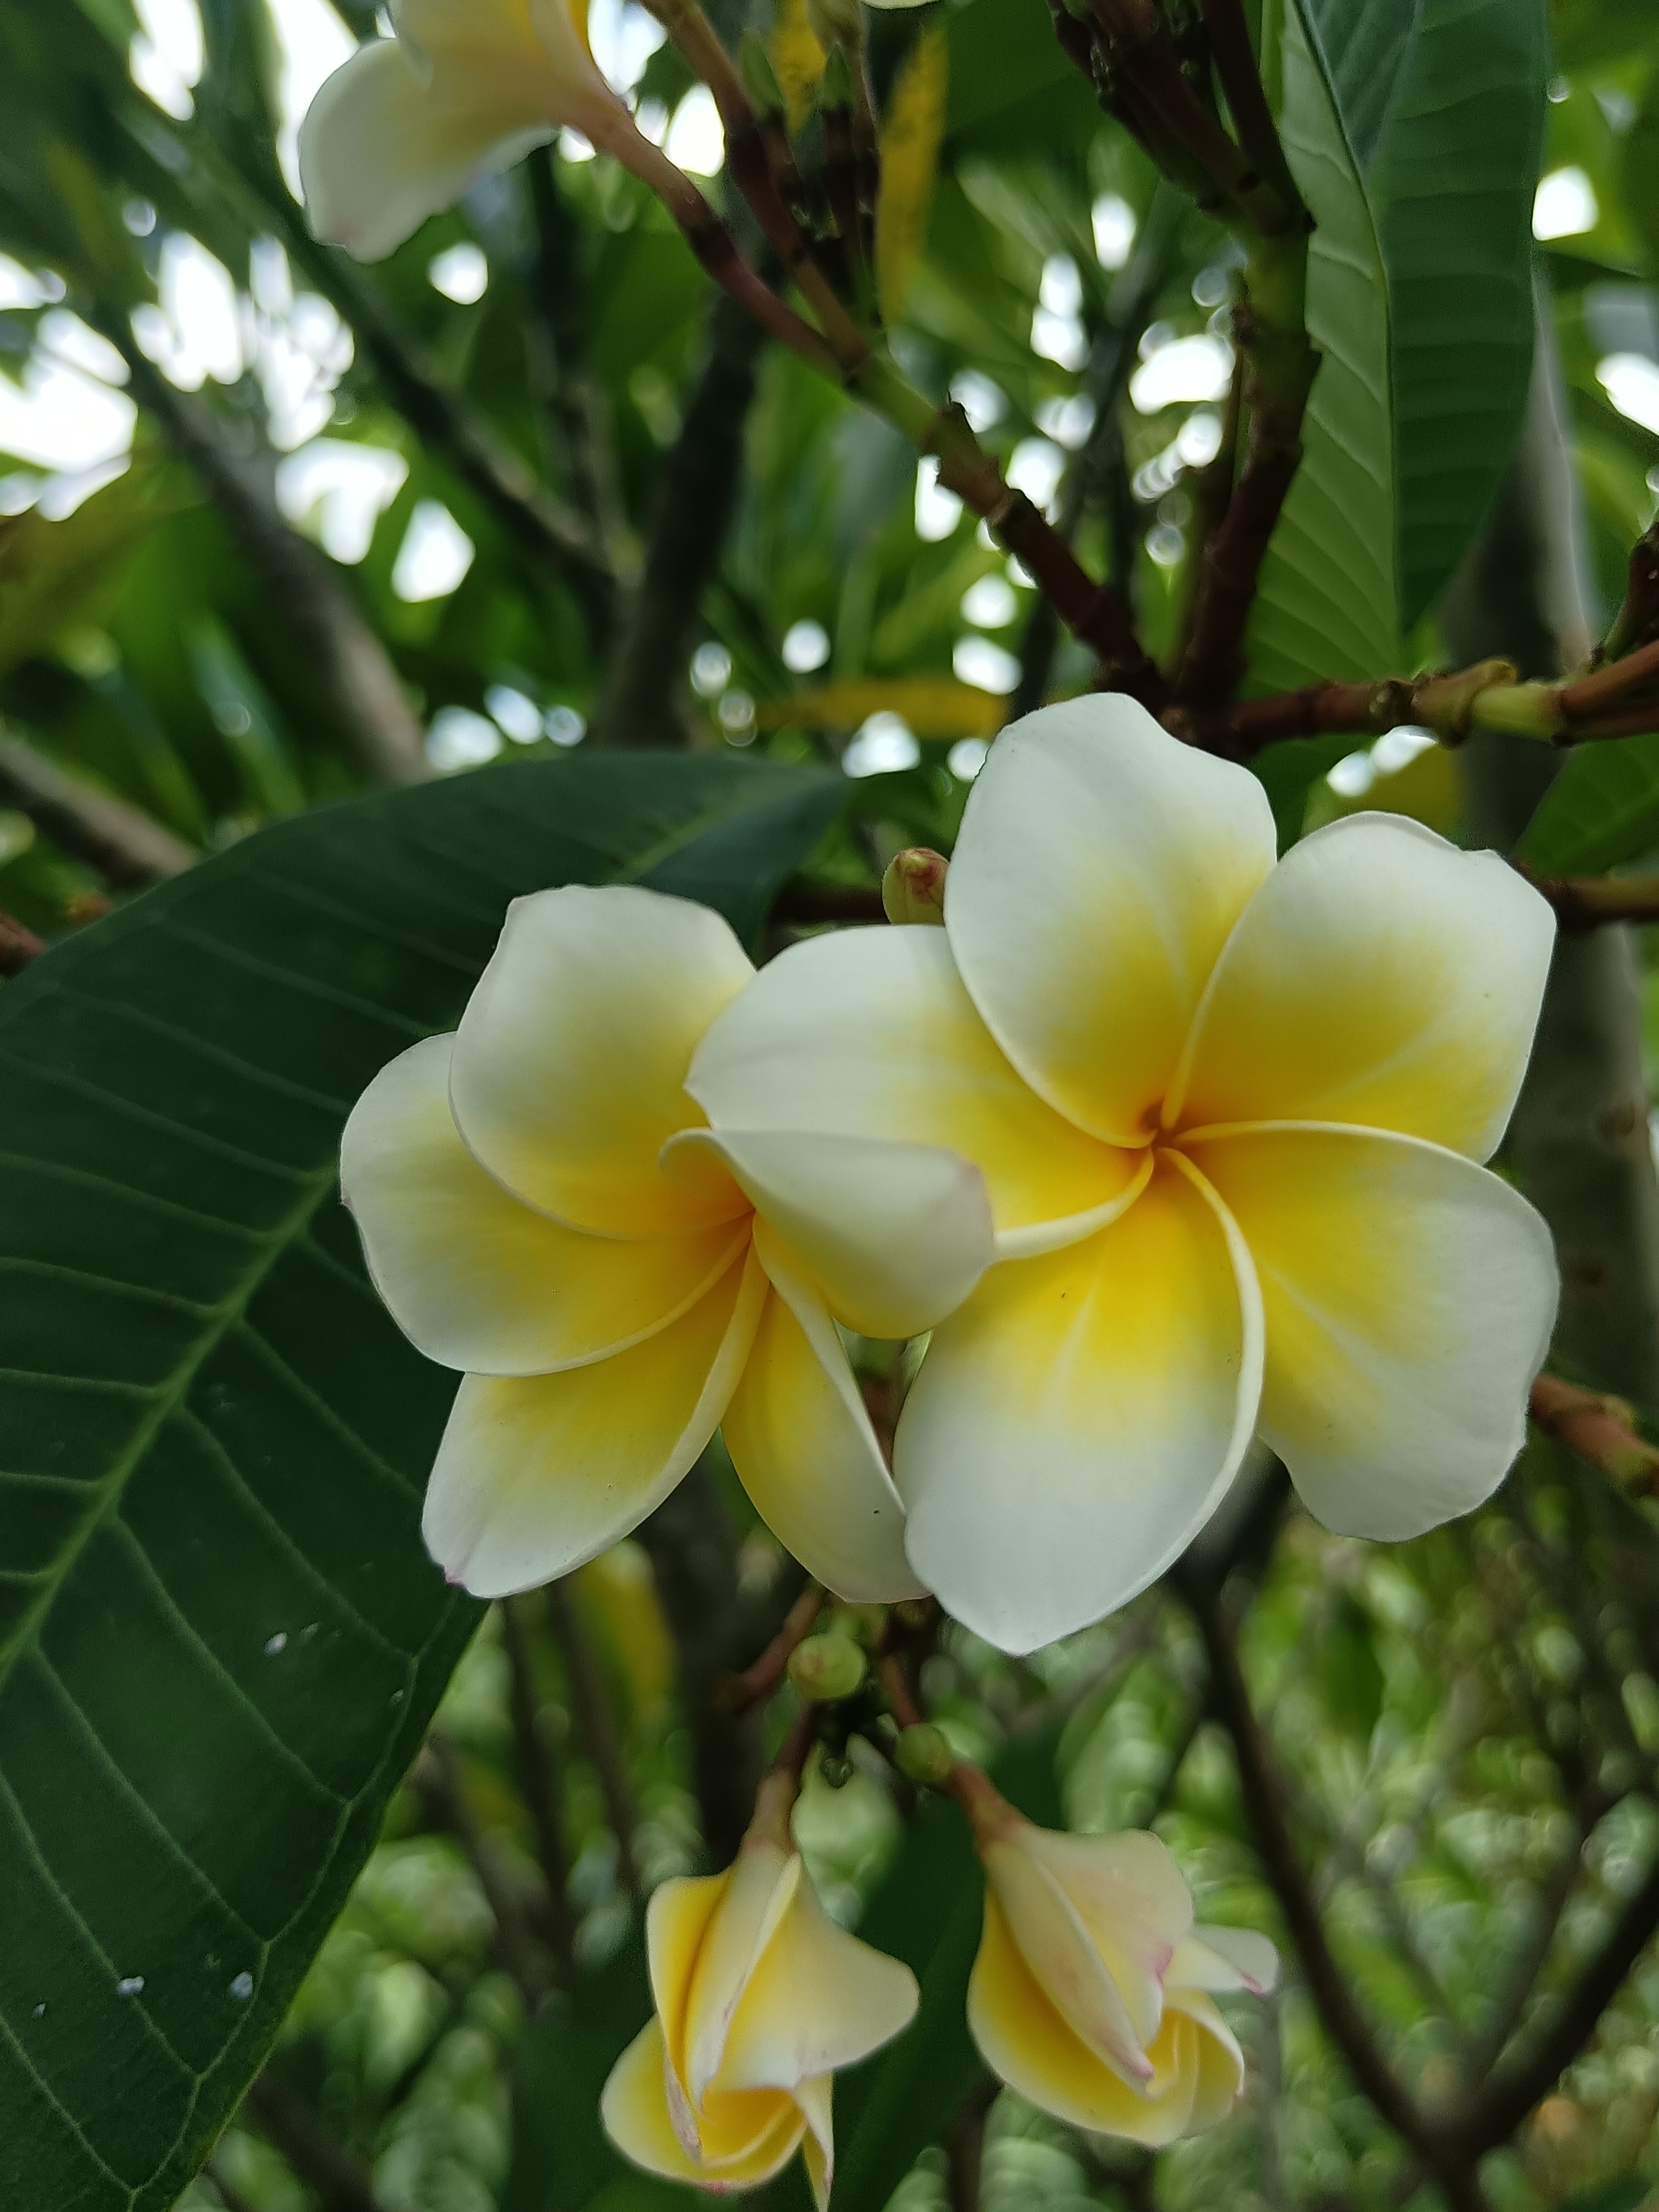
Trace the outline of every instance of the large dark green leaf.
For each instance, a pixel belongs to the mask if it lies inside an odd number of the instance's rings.
[[[408,1349],[368,1290],[334,1181],[338,1132],[355,1096],[386,1059],[457,1018],[514,895],[564,881],[641,880],[714,903],[752,939],[775,885],[815,842],[841,800],[836,778],[720,757],[595,758],[514,766],[305,817],[246,842],[48,955],[0,995],[0,1251],[8,1316],[0,1413],[0,2204],[43,2212],[163,2212],[199,2162],[256,2067],[374,1834],[478,1609],[441,1582],[418,1540],[419,1495],[454,1385]]]
[[[1253,687],[1287,687],[1339,672],[1355,678],[1382,674],[1396,664],[1401,638],[1448,577],[1488,508],[1518,432],[1530,371],[1533,336],[1531,210],[1541,136],[1547,53],[1542,0],[1286,0],[1279,110],[1286,152],[1317,224],[1309,258],[1308,329],[1322,357],[1304,425],[1304,459],[1268,553],[1249,640]]]

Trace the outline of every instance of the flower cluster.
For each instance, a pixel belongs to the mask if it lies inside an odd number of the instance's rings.
[[[757,1512],[816,1577],[848,1600],[894,1600],[924,1590],[1000,1648],[1024,1652],[1109,1613],[1162,1572],[1206,1522],[1260,1435],[1327,1527],[1376,1539],[1412,1536],[1483,1501],[1518,1450],[1558,1293],[1551,1240],[1535,1212],[1486,1169],[1523,1073],[1553,939],[1550,909],[1516,872],[1393,817],[1353,816],[1307,838],[1279,862],[1263,789],[1246,770],[1185,749],[1130,701],[1105,695],[1039,712],[1003,734],[972,792],[944,894],[943,925],[846,930],[804,940],[757,974],[721,920],[639,888],[566,888],[519,901],[456,1034],[418,1044],[375,1079],[347,1127],[342,1175],[381,1295],[420,1348],[465,1374],[426,1504],[428,1542],[451,1577],[493,1596],[566,1572],[629,1531],[677,1482],[719,1427]],[[925,1340],[887,1465],[844,1349],[843,1335]]]

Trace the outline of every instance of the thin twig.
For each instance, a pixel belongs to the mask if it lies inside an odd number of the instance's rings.
[[[319,2198],[319,2212],[383,2212],[368,2167],[334,2136],[314,2110],[268,2064],[246,2093],[245,2110],[301,2181]]]
[[[643,1893],[635,1855],[635,1838],[639,1821],[637,1805],[611,1695],[569,1577],[548,1584],[546,1600],[549,1619],[563,1659],[577,1735],[596,1776],[607,1818],[618,1846],[618,1878],[624,1891],[637,1905]]]
[[[137,889],[184,872],[199,857],[191,848],[143,812],[71,775],[10,732],[0,729],[0,799],[24,813],[66,854],[89,865],[117,889]]]
[[[1569,1446],[1608,1476],[1620,1489],[1653,1489],[1659,1485],[1659,1450],[1637,1432],[1632,1408],[1622,1399],[1581,1388],[1549,1375],[1540,1375],[1532,1385],[1528,1404],[1529,1415],[1539,1426]]]
[[[434,1730],[409,1778],[434,1824],[455,1838],[474,1873],[495,1923],[497,1955],[518,1987],[528,2011],[534,2012],[548,1991],[544,1962],[532,1936],[523,1900],[510,1873],[477,1820],[466,1793],[459,1755],[453,1743]]]
[[[508,1597],[501,1605],[502,1641],[509,1666],[509,1705],[514,1734],[520,1784],[546,1886],[544,1923],[558,1978],[567,1985],[574,1978],[575,1921],[568,1901],[569,1860],[564,1836],[562,1777],[557,1754],[542,1727],[531,1650],[520,1601]]]
[[[714,1702],[722,1710],[737,1714],[766,1700],[781,1682],[792,1653],[811,1632],[823,1606],[824,1595],[822,1587],[810,1580],[787,1614],[785,1621],[761,1654],[742,1672],[723,1676],[716,1682],[713,1693]]]
[[[15,977],[46,951],[46,943],[9,912],[0,909],[0,976]]]
[[[291,634],[325,686],[345,738],[364,773],[375,783],[404,786],[431,776],[422,730],[386,648],[323,554],[292,529],[276,504],[272,459],[258,460],[239,453],[206,403],[174,389],[139,350],[123,320],[112,313],[99,313],[94,319],[127,361],[133,394],[201,479],[263,588],[270,614]]]

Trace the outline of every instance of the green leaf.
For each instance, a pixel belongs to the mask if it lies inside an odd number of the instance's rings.
[[[1304,460],[1270,548],[1249,638],[1252,689],[1290,688],[1323,676],[1378,677],[1398,663],[1401,639],[1449,575],[1489,507],[1518,434],[1529,381],[1534,326],[1530,216],[1542,133],[1547,48],[1542,0],[1396,0],[1382,9],[1347,0],[1288,0],[1285,14],[1281,125],[1288,158],[1317,223],[1309,254],[1308,329],[1323,357],[1307,410]]]
[[[1531,216],[1543,134],[1549,49],[1544,0],[1425,0],[1411,67],[1395,100],[1370,184],[1389,279],[1397,478],[1396,562],[1401,627],[1410,628],[1447,580],[1491,505],[1519,434],[1529,388],[1534,331]]]
[[[1588,744],[1573,750],[1546,793],[1516,845],[1515,857],[1540,874],[1599,873],[1648,850],[1659,837],[1659,733]]]
[[[1558,2204],[1556,2212],[1638,2212],[1638,2209],[1646,2203],[1654,2193],[1655,2183],[1641,2175],[1633,2173],[1574,2192]]]
[[[251,838],[49,953],[0,995],[0,1263],[9,1285],[0,1419],[0,1890],[9,1905],[0,1990],[0,2203],[79,2212],[164,2212],[196,2168],[255,2070],[375,1833],[479,1608],[441,1582],[418,1537],[419,1498],[454,1384],[409,1349],[368,1288],[349,1220],[334,1198],[339,1129],[357,1092],[388,1057],[458,1018],[514,896],[564,881],[639,880],[709,899],[752,939],[776,884],[810,850],[842,800],[838,778],[719,757],[595,757],[515,765],[308,815]]]
[[[1337,100],[1329,59],[1308,18],[1309,0],[1287,0],[1284,15],[1279,125],[1286,157],[1317,226],[1309,246],[1307,331],[1323,357],[1313,385],[1304,427],[1304,457],[1265,559],[1247,640],[1250,687],[1262,691],[1293,688],[1322,676],[1358,678],[1384,672],[1395,660],[1401,622],[1392,555],[1395,535],[1394,433],[1389,400],[1389,336],[1386,277],[1373,216]]]
[[[971,4],[945,11],[949,52],[945,139],[952,154],[1052,154],[1060,148],[1083,149],[1102,126],[1101,113],[1088,81],[1065,58],[1039,0],[971,0]]]

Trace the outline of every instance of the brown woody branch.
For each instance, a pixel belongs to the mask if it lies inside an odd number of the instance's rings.
[[[485,1834],[468,1797],[459,1753],[448,1740],[434,1732],[410,1775],[410,1784],[434,1826],[450,1833],[460,1846],[478,1883],[495,1923],[496,1954],[518,1988],[527,2011],[533,2014],[550,1988],[545,1958],[532,1936],[524,1898],[491,1838]]]
[[[547,1585],[546,1600],[550,1626],[563,1658],[577,1735],[598,1780],[602,1800],[618,1847],[618,1875],[623,1890],[637,1905],[643,1895],[634,1850],[639,1813],[612,1701],[571,1582],[567,1577]]]
[[[1659,522],[1654,523],[1636,544],[1629,557],[1626,594],[1607,635],[1595,657],[1596,665],[1622,658],[1631,651],[1659,637]]]
[[[21,739],[0,729],[0,799],[25,814],[65,853],[93,867],[115,889],[137,889],[182,872],[198,859],[193,849],[139,810],[68,773]]]
[[[737,1714],[766,1700],[781,1682],[792,1653],[811,1632],[823,1603],[823,1590],[816,1582],[809,1582],[790,1609],[781,1626],[758,1656],[742,1672],[722,1676],[714,1685],[712,1701],[723,1711]]]
[[[1618,923],[1649,923],[1659,921],[1659,878],[1533,878],[1534,885],[1554,908],[1563,930],[1577,933]]]
[[[268,2065],[247,2090],[244,2109],[301,2182],[314,2194],[323,2212],[384,2212],[368,2167],[336,2137],[318,2114]]]
[[[556,1978],[567,1986],[574,1978],[575,1920],[568,1899],[570,1865],[564,1832],[562,1776],[558,1755],[542,1727],[531,1649],[520,1601],[508,1597],[501,1605],[502,1640],[509,1667],[509,1703],[520,1790],[535,1840],[546,1892],[542,1923],[553,1957]]]
[[[1659,1448],[1649,1443],[1635,1430],[1633,1409],[1622,1399],[1581,1388],[1551,1375],[1540,1375],[1531,1388],[1528,1409],[1532,1421],[1594,1465],[1622,1489],[1659,1489]]]

